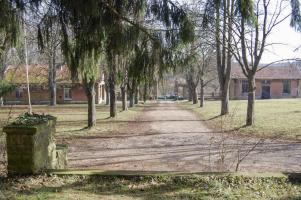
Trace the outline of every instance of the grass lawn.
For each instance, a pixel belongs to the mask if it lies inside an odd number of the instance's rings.
[[[105,176],[95,175],[91,176],[75,175],[53,176],[40,176],[23,178],[7,179],[0,179],[0,191],[9,199],[69,199],[86,199],[92,200],[96,199],[115,200],[131,200],[135,199],[144,200],[195,199],[279,199],[277,200],[297,199],[301,199],[301,187],[300,183],[292,182],[286,177],[252,177],[227,175],[223,176],[215,175],[188,175],[178,176],[174,175],[144,176]]]
[[[56,136],[61,137],[78,136],[98,134],[97,135],[104,133],[107,134],[109,133],[114,134],[117,128],[121,126],[126,124],[126,121],[134,120],[143,109],[143,106],[137,106],[128,110],[129,111],[123,112],[119,111],[116,118],[114,119],[109,118],[109,107],[104,105],[97,105],[97,124],[95,128],[89,131],[84,128],[87,126],[87,105],[83,104],[72,104],[68,105],[59,105],[55,107],[51,107],[46,105],[33,105],[33,112],[38,113],[43,113],[50,114],[58,118],[56,130]],[[7,106],[0,109],[0,126],[1,132],[3,126],[8,123],[13,121],[18,115],[27,111],[27,106],[17,106],[9,107]],[[117,121],[121,123],[110,123],[114,121]]]
[[[256,100],[255,105],[255,125],[251,127],[244,127],[246,117],[247,101],[245,100],[240,100],[230,101],[230,115],[227,117],[219,117],[220,109],[220,101],[209,101],[205,102],[205,107],[201,108],[197,105],[191,105],[191,102],[185,102],[184,106],[200,114],[201,116],[206,122],[211,129],[220,130],[222,126],[224,130],[231,130],[239,128],[239,133],[263,136],[266,137],[280,137],[286,139],[301,139],[301,99],[274,99],[272,100]]]
[[[122,129],[127,127],[127,121],[135,120],[143,110],[143,106],[137,106],[132,108],[125,112],[120,112],[120,110],[115,119],[109,118],[109,107],[104,105],[97,105],[97,123],[96,127],[90,130],[84,129],[87,125],[87,105],[81,104],[73,105],[59,105],[55,107],[51,107],[46,105],[33,105],[33,112],[38,113],[43,113],[50,114],[58,118],[57,122],[55,138],[59,140],[62,139],[67,139],[70,137],[74,138],[77,137],[102,136],[104,137],[122,134]],[[5,165],[3,165],[4,161],[5,153],[5,135],[2,131],[2,127],[6,124],[12,122],[18,115],[22,113],[27,112],[27,106],[6,106],[0,108],[0,177],[1,173],[6,171]],[[118,105],[120,109],[121,106]]]

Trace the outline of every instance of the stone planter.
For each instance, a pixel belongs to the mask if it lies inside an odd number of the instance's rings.
[[[55,168],[52,169],[64,169],[66,168],[68,163],[67,154],[68,150],[68,146],[64,144],[57,144],[56,147],[56,159]]]
[[[56,118],[53,118],[41,123],[34,125],[10,125],[6,126],[3,130],[6,134],[7,149],[8,169],[8,174],[35,174],[40,172],[46,169],[51,169],[56,168],[56,146],[54,142],[53,135],[55,132]]]

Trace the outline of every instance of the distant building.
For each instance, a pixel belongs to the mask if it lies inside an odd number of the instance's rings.
[[[83,87],[81,83],[77,82],[72,82],[70,73],[66,65],[61,67],[57,68],[57,80],[56,78],[57,86],[57,104],[74,103],[83,103],[87,102],[87,98]],[[49,104],[50,100],[50,93],[48,85],[48,66],[36,65],[30,65],[29,68],[29,74],[30,86],[31,100],[33,104]],[[18,87],[14,91],[7,95],[3,99],[5,104],[27,104],[26,70],[24,66],[10,66],[5,73],[5,79],[10,82],[16,85]],[[102,74],[97,81],[95,86],[96,92],[96,103],[100,103],[104,101],[106,97],[106,93],[104,85],[104,75]]]
[[[175,79],[174,84],[174,95],[182,96],[184,99],[188,99],[189,98],[188,95],[189,97],[188,91],[188,87],[185,79],[183,78],[179,78],[179,77]]]
[[[282,98],[296,98],[301,97],[301,68],[295,63],[282,63],[280,64],[272,65],[262,69],[257,72],[255,77],[256,85],[256,98],[259,99]],[[238,64],[234,64],[231,75],[230,92],[230,99],[246,99],[248,95],[248,81],[243,73],[241,68]]]

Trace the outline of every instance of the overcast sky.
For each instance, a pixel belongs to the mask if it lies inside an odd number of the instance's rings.
[[[281,43],[284,45],[277,44],[273,45],[267,49],[262,59],[262,63],[266,63],[283,59],[297,58],[301,58],[301,49],[296,51],[294,50],[301,46],[301,32],[297,32],[292,28],[290,26],[290,16],[289,18],[284,21],[284,22],[280,24],[273,30],[272,34],[268,37],[269,42],[276,43]]]

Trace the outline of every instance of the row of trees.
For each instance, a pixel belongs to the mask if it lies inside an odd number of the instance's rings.
[[[110,117],[116,117],[116,88],[119,84],[122,92],[123,110],[127,110],[126,97],[129,92],[130,106],[132,106],[139,87],[145,91],[144,99],[146,99],[147,89],[158,80],[165,70],[181,65],[185,74],[193,102],[197,103],[197,95],[196,88],[200,83],[201,106],[203,106],[203,88],[215,77],[210,75],[212,70],[212,62],[216,62],[217,76],[219,81],[221,96],[221,115],[229,114],[229,89],[232,64],[234,60],[239,64],[249,83],[248,106],[247,110],[246,125],[254,124],[255,78],[256,72],[261,69],[260,62],[265,49],[271,43],[267,43],[267,39],[276,26],[291,15],[282,16],[280,12],[289,5],[285,0],[218,0],[194,1],[192,5],[184,7],[170,0],[158,0],[143,1],[139,0],[121,1],[117,0],[87,1],[82,0],[74,1],[35,0],[29,2],[21,0],[2,0],[0,4],[2,16],[0,20],[0,51],[1,65],[4,66],[4,54],[15,45],[22,34],[19,22],[28,20],[36,24],[36,41],[42,53],[46,56],[49,67],[49,86],[51,90],[51,104],[55,105],[56,83],[55,85],[56,67],[58,63],[58,48],[62,51],[64,61],[68,64],[74,81],[81,81],[84,86],[88,101],[88,127],[93,127],[96,122],[95,95],[95,84],[99,76],[100,65],[104,66],[107,79],[107,86],[110,96]],[[292,25],[300,29],[300,5],[298,0],[291,0],[293,18]],[[3,76],[3,66],[0,75]]]
[[[247,112],[246,121],[246,126],[253,125],[254,121],[255,93],[256,88],[255,81],[255,76],[258,71],[267,66],[261,66],[260,63],[264,52],[268,46],[273,44],[266,41],[274,28],[290,16],[290,14],[282,15],[282,12],[289,6],[289,2],[282,0],[273,1],[269,0],[208,0],[204,6],[204,10],[203,25],[207,27],[214,27],[214,33],[215,38],[214,42],[215,48],[216,64],[221,96],[221,109],[220,114],[225,115],[229,113],[229,89],[231,76],[232,62],[234,61],[238,63],[243,73],[247,77],[249,87]],[[295,7],[299,8],[299,5],[292,3]]]
[[[88,128],[93,127],[96,122],[95,93],[95,85],[100,73],[100,66],[104,66],[110,98],[110,117],[116,117],[116,87],[120,84],[123,98],[123,110],[127,110],[126,98],[128,91],[130,98],[130,106],[132,106],[139,87],[144,87],[144,98],[146,99],[147,90],[158,77],[166,70],[173,67],[176,59],[172,51],[193,39],[193,26],[186,14],[177,4],[169,0],[159,1],[141,1],[137,0],[125,1],[112,0],[94,1],[81,0],[77,1],[62,1],[40,0],[31,1],[13,0],[3,0],[0,7],[5,11],[5,17],[0,19],[0,30],[5,34],[11,34],[10,39],[11,43],[5,45],[10,49],[17,45],[16,41],[24,39],[23,47],[27,49],[28,36],[29,28],[36,36],[29,45],[38,46],[40,51],[49,67],[49,85],[51,93],[51,105],[55,105],[56,83],[55,84],[56,69],[60,59],[58,53],[60,49],[64,60],[70,69],[73,81],[79,81],[83,84],[88,101]],[[25,49],[25,55],[29,52]]]
[[[214,61],[217,70],[216,72],[218,79],[220,88],[221,106],[220,115],[225,115],[229,113],[229,90],[231,77],[232,63],[237,62],[248,81],[248,101],[246,121],[246,126],[254,125],[255,95],[256,88],[255,81],[255,76],[258,71],[272,64],[261,65],[261,60],[264,53],[268,46],[273,45],[268,39],[275,27],[291,16],[290,12],[284,14],[290,5],[292,6],[292,17],[291,25],[300,31],[300,4],[298,0],[293,0],[289,1],[283,0],[208,0],[206,1],[193,1],[189,8],[192,14],[190,16],[192,20],[196,22],[196,31],[197,38],[191,46],[185,51],[186,55],[184,61],[181,65],[185,66],[186,79],[189,90],[190,98],[195,105],[198,99],[196,88],[199,86],[200,90],[200,106],[204,105],[204,85],[204,77],[209,83],[214,76],[211,72]]]

